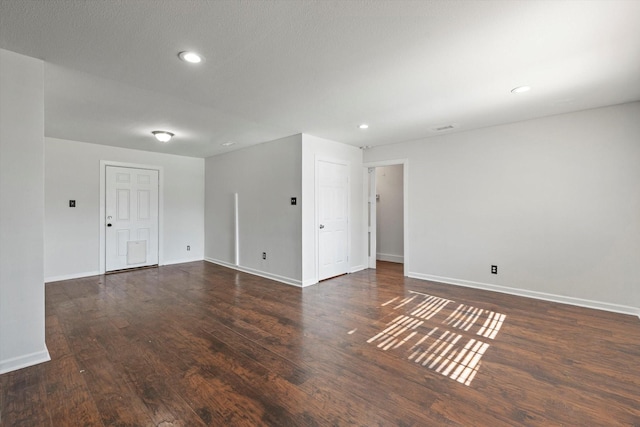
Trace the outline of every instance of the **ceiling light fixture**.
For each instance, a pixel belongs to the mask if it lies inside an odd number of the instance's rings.
[[[178,56],[181,60],[189,63],[196,64],[200,63],[204,61],[204,57],[194,52],[190,51],[183,51],[178,54]]]
[[[166,131],[152,131],[151,133],[155,136],[158,141],[165,143],[171,140],[171,139],[174,135],[173,133]]]
[[[520,86],[511,90],[512,93],[522,93],[527,92],[531,90],[531,87],[529,86]]]
[[[231,141],[227,141],[229,142],[222,143],[221,145],[226,147],[231,146],[235,144],[235,142]]]
[[[360,129],[368,129],[369,127],[369,125],[364,123],[362,124],[361,124],[357,127]]]

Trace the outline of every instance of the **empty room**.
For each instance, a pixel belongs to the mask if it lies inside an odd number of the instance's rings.
[[[0,427],[21,426],[640,426],[640,0],[395,0],[0,0]]]

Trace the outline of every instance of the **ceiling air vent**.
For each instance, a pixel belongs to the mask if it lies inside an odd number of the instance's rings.
[[[455,128],[457,126],[453,124],[448,125],[440,126],[432,128],[432,131],[437,132],[441,132],[451,130]]]

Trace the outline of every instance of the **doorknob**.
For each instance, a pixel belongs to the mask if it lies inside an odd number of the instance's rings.
[[[322,224],[320,224],[319,227],[320,229],[324,229],[326,227]]]
[[[109,223],[108,222],[107,227],[111,227],[112,225],[113,224]]]

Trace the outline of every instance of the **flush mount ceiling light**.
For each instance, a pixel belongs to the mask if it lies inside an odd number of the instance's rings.
[[[171,140],[171,139],[174,135],[173,133],[166,131],[152,131],[151,133],[155,136],[158,141],[165,143]]]
[[[531,90],[531,87],[529,86],[520,86],[515,88],[514,88],[510,91],[513,93],[522,93],[527,92]]]
[[[360,129],[368,129],[369,127],[369,125],[365,123],[361,124],[357,127]]]
[[[178,54],[178,56],[181,60],[189,63],[196,64],[200,63],[204,61],[204,57],[194,52],[190,51],[183,51]]]

